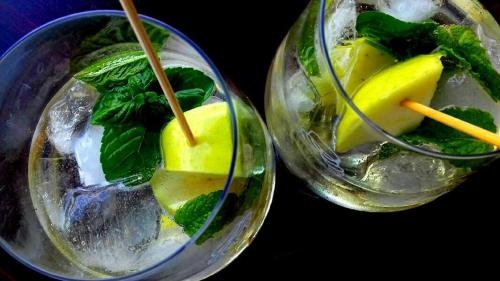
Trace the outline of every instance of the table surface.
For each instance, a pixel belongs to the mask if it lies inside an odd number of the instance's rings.
[[[349,274],[355,276],[367,274],[372,277],[414,277],[418,275],[426,277],[440,272],[445,274],[472,272],[483,274],[494,272],[499,260],[499,248],[500,230],[498,226],[500,185],[495,173],[499,171],[500,162],[477,174],[459,188],[427,205],[411,210],[395,213],[381,214],[352,211],[335,205],[315,196],[278,161],[276,190],[270,213],[257,238],[237,259],[224,270],[213,276],[208,280],[247,280],[260,279],[265,276],[278,276],[282,278],[292,278],[304,275],[312,279],[332,279],[338,275]],[[307,4],[308,0],[250,1],[243,4],[238,1],[206,1],[197,3],[189,1],[146,1],[137,1],[138,10],[142,13],[157,18],[179,29],[200,45],[226,75],[249,96],[263,115],[263,97],[267,71],[276,49],[293,23]],[[65,1],[61,0],[3,0],[0,4],[0,54],[27,31],[54,18],[78,11],[100,8],[118,8],[118,1],[98,0]],[[51,280],[21,266],[0,249],[0,280]],[[498,19],[500,12],[498,0],[483,2]],[[405,271],[406,275],[395,275],[401,270]]]

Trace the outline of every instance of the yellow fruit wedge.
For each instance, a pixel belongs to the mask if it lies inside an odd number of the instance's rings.
[[[232,133],[229,109],[227,103],[214,103],[207,105],[201,106],[185,112],[186,119],[193,133],[196,142],[196,146],[190,146],[185,137],[177,120],[175,119],[168,123],[161,133],[161,144],[165,169],[169,171],[178,171],[210,174],[227,176],[230,166],[233,146],[232,141]],[[235,170],[235,177],[243,175],[240,155],[238,155]]]
[[[390,54],[372,46],[365,38],[360,38],[355,40],[349,45],[339,46],[333,49],[332,54],[332,59],[334,62],[334,68],[347,94],[352,97],[358,88],[367,81],[370,77],[391,65],[395,63],[396,59]],[[336,110],[337,116],[341,114],[345,104],[343,98],[339,95],[337,98],[337,106]]]
[[[163,153],[164,169],[157,170],[150,181],[155,197],[162,206],[166,210],[172,215],[186,202],[201,195],[224,189],[228,176],[232,155],[232,132],[229,108],[227,103],[215,103],[198,107],[184,113],[187,121],[192,131],[196,141],[195,147],[189,145],[176,119],[172,120],[162,131],[160,140]],[[244,188],[247,180],[243,172],[240,148],[230,191],[239,194]]]
[[[227,180],[227,175],[219,175],[191,172],[174,172],[163,170],[158,170],[155,173],[150,182],[155,197],[163,208],[173,215],[175,215],[176,211],[185,203],[189,200],[197,197],[201,195],[224,189],[225,184]],[[230,188],[232,192],[239,194],[244,188],[247,180],[243,178],[233,178]]]
[[[431,54],[418,56],[390,67],[380,72],[364,83],[354,96],[353,101],[358,108],[369,118],[379,126],[391,134],[397,136],[412,130],[420,124],[424,117],[399,105],[405,99],[410,99],[425,105],[429,105],[435,91],[443,69],[440,58],[442,54]],[[352,109],[347,108],[337,127],[336,136],[336,151],[343,153],[358,145],[375,141],[380,139]]]
[[[321,103],[323,107],[335,107],[335,105],[341,97],[339,96],[329,73],[325,70],[321,76],[311,76],[310,78],[316,90],[319,95]],[[353,47],[349,46],[339,46],[333,49],[331,54],[334,68],[337,75],[343,77],[348,65],[351,51]]]

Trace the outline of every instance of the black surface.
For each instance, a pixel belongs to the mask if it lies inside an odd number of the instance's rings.
[[[408,211],[385,214],[363,213],[342,208],[312,195],[298,179],[288,173],[282,165],[278,164],[276,192],[269,216],[256,239],[247,250],[229,266],[208,280],[264,280],[268,276],[290,279],[305,275],[307,280],[342,279],[337,277],[347,274],[353,277],[368,275],[372,278],[398,277],[403,280],[418,276],[430,278],[438,274],[475,273],[478,280],[480,275],[489,274],[491,279],[498,280],[496,268],[499,264],[499,213],[500,186],[499,182],[500,162],[476,175],[459,188],[427,205]],[[306,5],[308,0],[275,0],[258,2],[234,1],[229,4],[218,1],[177,1],[173,7],[161,7],[160,2],[170,3],[174,1],[137,1],[140,12],[162,20],[181,30],[202,47],[228,77],[253,100],[263,115],[263,102],[264,88],[267,71],[276,49],[288,30]],[[49,280],[24,268],[1,251],[0,280]],[[499,18],[499,1],[484,1]]]

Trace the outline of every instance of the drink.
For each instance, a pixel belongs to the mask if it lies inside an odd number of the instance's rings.
[[[265,127],[252,106],[245,99],[226,87],[218,72],[201,51],[177,31],[165,25],[149,19],[145,27],[155,47],[198,144],[193,147],[188,146],[175,118],[126,20],[122,15],[97,12],[91,15],[81,14],[62,24],[73,31],[86,30],[70,40],[77,40],[64,67],[71,67],[71,73],[52,94],[48,94],[44,105],[40,104],[29,153],[29,191],[38,222],[54,247],[48,255],[62,256],[71,265],[67,268],[35,259],[30,262],[48,272],[74,278],[104,278],[137,275],[173,280],[205,277],[223,268],[248,245],[258,230],[267,212],[273,187],[273,158]],[[160,270],[150,271],[153,266],[159,266]],[[29,240],[11,244],[28,244]]]
[[[494,148],[455,131],[401,107],[400,102],[408,97],[472,123],[487,121],[479,124],[496,133],[500,116],[500,108],[496,100],[496,88],[486,78],[465,67],[458,66],[446,45],[453,42],[452,38],[438,39],[452,29],[466,33],[480,43],[482,52],[475,50],[468,53],[484,53],[490,64],[489,72],[498,77],[498,25],[491,16],[477,4],[470,1],[331,1],[325,2],[325,10],[321,10],[321,1],[312,1],[279,48],[270,71],[267,88],[266,110],[269,127],[282,157],[289,168],[308,183],[315,192],[333,202],[354,209],[369,211],[396,211],[422,205],[453,189],[480,167],[486,165],[499,155]],[[467,144],[459,144],[461,137],[467,138]],[[403,36],[401,29],[412,30]]]

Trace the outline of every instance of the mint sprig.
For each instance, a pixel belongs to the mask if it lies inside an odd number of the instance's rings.
[[[176,213],[174,217],[175,222],[181,226],[187,235],[192,236],[200,229],[211,214],[223,191],[219,190],[208,194],[201,195],[185,203]],[[201,244],[213,236],[234,219],[238,206],[237,194],[229,193],[221,208],[212,222],[202,235],[197,239],[196,243]]]
[[[163,95],[155,76],[142,51],[126,51],[98,61],[78,73],[75,78],[94,86],[101,94],[94,106],[90,122],[95,125],[101,125],[105,127],[104,135],[101,141],[101,162],[105,178],[109,181],[121,180],[125,185],[132,186],[149,181],[161,158],[159,143],[160,131],[163,125],[174,117],[171,107]],[[174,90],[181,107],[185,111],[199,106],[212,94],[214,87],[214,81],[199,70],[185,67],[173,67],[165,70]]]
[[[400,136],[401,140],[414,145],[432,144],[437,146],[443,153],[459,155],[466,155],[487,153],[493,150],[493,146],[478,140],[466,134],[426,117],[419,127],[413,132]],[[489,113],[475,108],[468,108],[450,107],[442,110],[442,112],[495,133],[497,129],[493,116]],[[400,147],[390,143],[385,143],[381,148],[379,155],[379,160],[387,159],[401,151]],[[452,160],[449,162],[458,167],[468,168],[474,168],[485,161],[480,160]]]
[[[151,69],[148,68],[143,71],[127,78],[128,84],[113,87],[109,90],[101,88],[101,95],[95,105],[91,119],[92,124],[97,125],[102,125],[123,124],[131,121],[136,123],[139,119],[150,128],[158,129],[174,117],[173,112],[165,97],[158,93],[162,92]],[[185,111],[199,106],[211,95],[214,85],[214,81],[200,71],[190,68],[177,67],[165,69],[165,71],[174,89],[181,108]],[[91,84],[100,79],[108,79],[107,78],[97,78],[88,83]],[[129,66],[123,66],[124,69],[129,68]],[[129,75],[125,72],[124,76]]]
[[[175,91],[184,90],[191,90],[195,89],[202,90],[204,94],[202,99],[206,100],[212,94],[215,84],[213,80],[201,71],[197,70],[193,68],[185,67],[174,67],[172,68],[167,68],[165,71],[173,88]]]
[[[196,244],[200,245],[212,237],[235,219],[239,215],[243,214],[247,210],[251,208],[255,205],[259,198],[262,188],[264,173],[262,172],[249,178],[246,188],[240,196],[233,193],[228,194],[221,208],[209,226],[201,236],[197,239]],[[174,221],[181,226],[186,234],[191,237],[201,228],[211,214],[222,193],[222,189],[211,193],[201,195],[186,202],[182,207],[178,209],[174,217]]]

